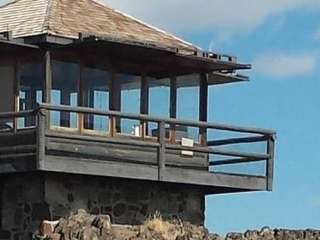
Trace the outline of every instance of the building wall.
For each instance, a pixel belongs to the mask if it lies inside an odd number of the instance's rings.
[[[30,235],[38,226],[42,219],[56,220],[80,209],[84,209],[93,214],[110,214],[113,223],[122,224],[140,224],[149,215],[159,212],[165,218],[179,217],[183,220],[199,225],[203,225],[204,221],[204,193],[199,189],[193,188],[183,185],[175,185],[100,177],[46,173],[48,174],[37,174],[14,175],[8,177],[2,181],[4,185],[1,198],[2,202],[0,240],[3,239],[17,240],[22,239],[30,239]]]
[[[12,240],[27,239],[31,239],[31,234],[39,225],[40,221],[50,216],[48,205],[43,201],[44,191],[44,179],[42,176],[26,174],[24,175],[14,175],[7,176],[2,178],[1,205],[1,222],[0,239],[8,239]]]

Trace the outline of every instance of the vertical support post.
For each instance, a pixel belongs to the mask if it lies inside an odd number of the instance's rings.
[[[149,88],[147,76],[145,73],[143,73],[141,79],[141,85],[140,104],[140,113],[143,114],[148,114],[149,110]],[[147,122],[143,121],[140,122],[141,125],[140,130],[142,139],[143,138],[145,138],[148,134],[147,129],[148,131],[148,127]]]
[[[77,85],[78,89],[78,105],[81,106],[85,106],[84,97],[83,81],[82,77],[83,73],[83,61],[81,57],[80,58],[79,64],[78,81]],[[78,128],[80,135],[83,131],[84,127],[84,114],[78,113]],[[93,116],[89,116],[92,117],[92,121],[89,120],[91,120],[88,116],[88,123],[93,122]]]
[[[200,83],[199,110],[199,120],[205,122],[207,122],[208,102],[208,90],[207,75],[204,73],[203,72],[200,76]],[[207,129],[205,128],[201,128],[199,129],[199,133],[200,141],[201,145],[206,146],[207,144]]]
[[[175,76],[172,76],[170,79],[170,118],[176,118],[177,114],[177,80]],[[173,124],[171,124],[170,127],[170,139],[172,143],[175,143],[176,137],[176,126]]]
[[[17,57],[14,57],[13,63],[14,69],[14,82],[13,86],[14,106],[14,110],[15,112],[19,112],[20,111],[19,100],[19,76],[18,65],[18,61]],[[18,118],[14,118],[13,121],[13,128],[14,132],[16,132],[18,128]]]
[[[112,72],[111,87],[111,91],[109,95],[109,106],[110,110],[116,111],[120,111],[121,109],[121,89],[119,81],[117,81],[116,77],[116,73],[113,69]],[[110,120],[111,124],[110,125],[110,134],[111,136],[115,136],[118,131],[119,133],[121,128],[120,123],[120,119],[115,118],[117,117],[112,116]]]
[[[160,145],[158,149],[158,179],[159,181],[163,181],[164,174],[165,170],[165,133],[165,122],[162,121],[158,123],[158,141]]]
[[[275,136],[270,136],[267,143],[267,153],[269,154],[269,158],[267,162],[266,177],[267,175],[267,191],[272,191],[273,187],[274,168],[274,156],[275,140]]]
[[[37,131],[37,169],[40,170],[44,168],[45,149],[45,140],[46,122],[46,115],[44,110],[40,108],[37,114],[37,120],[38,124]]]
[[[45,60],[44,69],[45,67],[44,75],[45,73],[44,80],[44,85],[43,98],[43,102],[47,103],[51,103],[51,98],[52,80],[52,70],[51,57],[51,53],[48,49],[45,53]],[[46,115],[46,119],[45,124],[46,128],[50,128],[50,113],[49,111],[45,111],[44,114]]]

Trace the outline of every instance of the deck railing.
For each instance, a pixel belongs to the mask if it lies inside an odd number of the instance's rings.
[[[158,179],[161,181],[165,172],[166,166],[166,150],[185,151],[195,153],[199,153],[216,156],[222,156],[226,159],[217,160],[208,156],[208,161],[209,171],[215,172],[215,168],[219,166],[226,166],[240,164],[246,164],[261,162],[265,163],[264,175],[262,177],[266,178],[267,184],[266,189],[271,191],[273,178],[274,158],[275,131],[256,128],[239,127],[223,124],[183,120],[152,117],[148,115],[140,114],[132,114],[113,111],[104,111],[83,107],[59,106],[47,104],[40,104],[36,110],[26,111],[15,113],[0,113],[0,123],[5,119],[12,119],[12,128],[7,131],[15,132],[24,130],[18,129],[17,118],[35,117],[34,126],[37,130],[38,141],[37,150],[39,161],[41,167],[43,157],[45,154],[45,142],[44,140],[46,131],[50,129],[49,113],[53,111],[60,112],[74,113],[78,115],[78,124],[76,133],[81,135],[84,125],[81,116],[89,114],[108,117],[110,120],[110,131],[106,139],[115,144],[128,144],[143,147],[152,147],[157,148],[158,170]],[[124,138],[118,138],[114,129],[117,119],[139,120],[144,131],[147,123],[156,123],[158,135],[156,139],[152,138],[147,138],[143,133],[135,137],[137,141],[128,141]],[[170,133],[174,132],[176,126],[182,126],[198,128],[201,135],[201,141],[193,146],[184,146],[179,142],[167,138],[166,134],[167,126],[170,126]],[[264,153],[249,152],[230,150],[224,149],[227,147],[242,144],[254,144],[256,143],[266,143],[266,148]],[[216,130],[248,135],[242,137],[232,137],[210,140],[210,134],[207,133],[211,130]],[[174,133],[169,135],[174,137]]]

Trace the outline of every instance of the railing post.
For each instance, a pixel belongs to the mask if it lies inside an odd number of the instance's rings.
[[[274,168],[274,156],[275,140],[275,136],[273,135],[269,137],[267,144],[267,152],[269,156],[269,158],[267,162],[266,177],[267,175],[267,191],[272,191],[273,187]]]
[[[46,113],[49,112],[43,109],[39,109],[39,110],[37,113],[37,120],[38,124],[37,129],[37,169],[39,170],[44,168],[45,149],[45,140],[46,122]]]
[[[158,149],[158,155],[157,153],[158,159],[158,180],[161,181],[163,180],[165,168],[165,130],[165,123],[166,122],[162,121],[158,123],[158,141],[160,145]]]

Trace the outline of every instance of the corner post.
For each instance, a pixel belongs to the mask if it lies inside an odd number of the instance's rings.
[[[146,73],[143,73],[142,77],[141,78],[141,84],[140,103],[140,113],[143,114],[148,114],[149,110],[149,90],[148,79]],[[148,122],[144,121],[141,121],[140,124],[140,135],[143,139],[144,138],[148,135]]]
[[[177,114],[177,80],[176,76],[171,76],[170,81],[170,118],[176,118]],[[176,128],[175,124],[171,124],[170,127],[170,139],[172,143],[175,143],[176,137]]]
[[[44,102],[49,104],[51,102],[51,98],[52,80],[52,68],[51,57],[51,53],[48,49],[45,53],[44,68],[45,68],[44,75],[45,73],[44,80],[44,87],[43,96]],[[44,126],[48,128],[50,128],[50,112],[46,110],[39,110],[38,116],[39,115],[40,115],[44,114],[45,118],[46,118]]]
[[[208,109],[207,110],[208,102],[208,88],[207,77],[205,73],[202,73],[200,76],[200,83],[199,110],[199,120],[205,122],[207,121]],[[207,144],[207,129],[205,128],[200,128],[199,131],[199,136],[201,145],[206,146]]]
[[[160,145],[158,148],[158,179],[159,181],[163,181],[165,169],[165,131],[165,122],[162,121],[158,123],[158,141]]]
[[[274,168],[274,156],[275,140],[275,136],[273,135],[269,137],[267,144],[267,153],[269,154],[269,158],[267,162],[266,177],[267,175],[267,191],[272,191],[273,187]]]
[[[40,170],[44,168],[45,149],[45,140],[46,122],[46,111],[40,108],[37,113],[37,120],[38,124],[37,129],[37,169]]]

